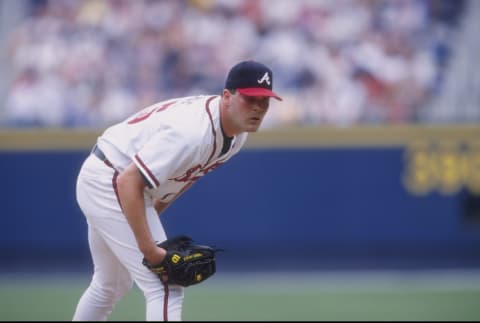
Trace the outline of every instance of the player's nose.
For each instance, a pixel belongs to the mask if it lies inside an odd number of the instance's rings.
[[[269,106],[268,103],[265,103],[261,101],[255,101],[252,106],[252,108],[255,112],[259,112],[263,113],[266,112]]]

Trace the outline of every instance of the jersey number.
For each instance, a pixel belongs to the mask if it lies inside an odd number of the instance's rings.
[[[151,110],[147,112],[142,112],[132,119],[127,122],[129,124],[135,124],[142,121],[146,119],[154,113],[156,112],[160,112],[165,110],[176,103],[178,101],[173,101],[164,104],[159,107],[156,107]]]

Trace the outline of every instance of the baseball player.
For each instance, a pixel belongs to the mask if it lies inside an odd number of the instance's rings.
[[[89,245],[94,267],[94,273],[90,284],[80,299],[72,320],[106,320],[116,304],[129,290],[136,283],[146,297],[146,320],[181,320],[184,287],[164,284],[141,263],[144,258],[153,264],[162,262],[167,251],[155,244],[166,240],[167,236],[161,223],[159,216],[174,200],[200,178],[227,161],[241,149],[247,138],[247,133],[257,131],[269,107],[270,97],[282,100],[272,89],[273,76],[271,69],[261,63],[253,61],[243,61],[232,67],[227,76],[224,90],[221,95],[199,96],[176,98],[154,104],[121,122],[108,128],[98,139],[90,154],[84,162],[78,176],[76,190],[77,201],[87,220]]]

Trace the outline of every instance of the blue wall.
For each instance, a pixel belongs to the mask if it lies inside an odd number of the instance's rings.
[[[480,227],[465,214],[464,206],[469,194],[465,188],[448,195],[435,191],[419,196],[408,191],[402,181],[408,166],[405,161],[405,147],[355,147],[335,148],[306,148],[246,149],[216,170],[200,180],[161,216],[168,234],[186,233],[199,241],[216,244],[227,249],[224,259],[234,258],[236,254],[265,260],[269,254],[284,262],[296,258],[306,259],[302,264],[312,265],[347,262],[358,263],[393,259],[414,260],[429,259],[433,261],[452,259],[453,263],[459,262],[477,265],[480,254]],[[76,175],[88,150],[0,151],[0,164],[2,171],[0,199],[3,207],[0,231],[0,265],[5,265],[7,261],[20,261],[41,255],[86,256],[88,252],[85,221],[75,201],[75,185]]]

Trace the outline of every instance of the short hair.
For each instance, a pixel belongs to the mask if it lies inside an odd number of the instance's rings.
[[[236,89],[226,89],[232,94],[234,94],[238,91]],[[223,96],[223,92],[222,90],[221,96]]]

